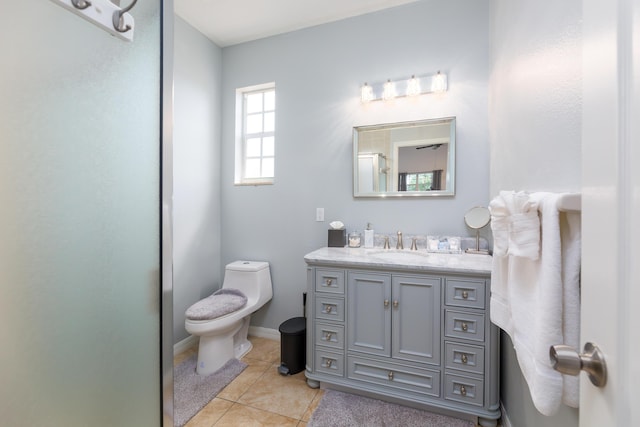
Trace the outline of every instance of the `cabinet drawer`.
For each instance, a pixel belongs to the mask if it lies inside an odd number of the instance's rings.
[[[463,279],[446,279],[445,298],[445,304],[455,306],[484,309],[485,307],[485,284],[484,280]]]
[[[468,340],[480,341],[484,341],[484,327],[485,323],[483,314],[478,314],[445,310],[445,336],[460,338]]]
[[[344,321],[344,299],[318,297],[316,294],[315,305],[315,317],[318,319],[322,319],[336,321]]]
[[[344,294],[345,286],[345,274],[343,270],[337,270],[317,269],[315,277],[315,290],[318,292],[325,292],[339,294]]]
[[[445,374],[444,379],[444,395],[445,399],[479,406],[483,406],[484,403],[483,398],[484,385],[482,380],[449,374]]]
[[[445,369],[456,369],[481,375],[484,373],[484,347],[467,345],[458,343],[446,342],[445,345]]]
[[[344,350],[344,326],[328,324],[318,322],[315,326],[315,339],[316,345],[334,348],[337,350]]]
[[[405,366],[387,363],[383,363],[357,357],[347,356],[347,374],[349,378],[377,384],[424,395],[436,396],[440,396],[440,372],[413,368]]]
[[[316,349],[315,356],[315,371],[338,376],[344,376],[344,357],[342,353],[334,353],[326,351]]]

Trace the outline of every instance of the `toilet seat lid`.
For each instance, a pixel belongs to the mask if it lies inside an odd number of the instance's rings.
[[[188,320],[211,320],[239,310],[247,304],[247,297],[239,290],[231,288],[223,288],[208,297],[197,302],[187,309],[185,314]]]

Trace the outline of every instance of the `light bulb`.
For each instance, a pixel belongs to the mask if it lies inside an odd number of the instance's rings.
[[[411,75],[413,76],[408,80],[407,87],[406,95],[409,96],[416,96],[420,94],[421,90],[420,86],[419,79],[416,78],[415,75]]]
[[[446,78],[447,77],[439,72],[433,77],[431,91],[436,93],[440,93],[445,92],[447,88]]]
[[[383,87],[383,91],[382,98],[385,100],[391,100],[395,98],[397,94],[396,93],[395,84],[389,80],[387,80]]]
[[[361,101],[366,103],[372,101],[374,98],[372,87],[370,86],[366,83],[365,82],[361,89]]]

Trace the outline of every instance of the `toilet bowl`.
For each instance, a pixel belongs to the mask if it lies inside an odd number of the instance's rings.
[[[228,314],[218,315],[219,310],[215,307],[222,300],[221,295],[213,295],[200,301],[189,308],[186,313],[185,328],[192,335],[199,336],[199,346],[196,372],[201,375],[207,375],[216,371],[232,358],[240,358],[252,349],[252,345],[247,338],[251,314],[256,311],[272,298],[272,285],[269,266],[268,262],[248,261],[236,261],[226,266],[222,290],[238,290],[238,294],[246,296],[246,303]],[[194,315],[194,308],[207,308],[211,305],[212,318],[204,318]]]

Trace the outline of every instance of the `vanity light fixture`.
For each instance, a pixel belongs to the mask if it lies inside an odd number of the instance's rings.
[[[382,100],[388,101],[400,97],[413,97],[430,93],[442,93],[448,91],[447,76],[439,71],[436,74],[421,76],[412,75],[410,79],[406,80],[406,91],[404,94],[398,94],[396,87],[400,81],[393,81],[389,78],[385,83],[373,84],[364,83],[361,89],[361,102],[366,103],[373,101]]]

